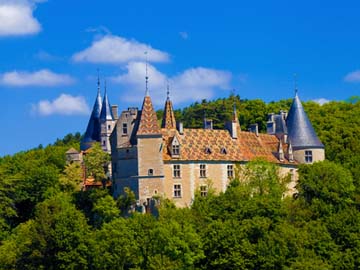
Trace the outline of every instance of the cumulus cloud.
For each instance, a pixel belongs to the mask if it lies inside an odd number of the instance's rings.
[[[360,82],[360,70],[357,70],[349,73],[345,76],[344,81],[349,82]]]
[[[72,56],[73,61],[78,62],[103,63],[114,64],[121,64],[126,63],[130,61],[144,61],[147,56],[149,62],[165,62],[169,60],[169,55],[165,52],[155,49],[148,45],[139,42],[135,40],[131,40],[121,37],[108,34],[99,39],[94,41],[91,46],[77,53]],[[147,55],[144,53],[147,52]]]
[[[180,37],[185,40],[187,40],[189,37],[188,33],[184,31],[180,32],[179,33]]]
[[[45,1],[16,0],[0,0],[0,36],[13,36],[35,34],[41,31],[41,26],[37,19],[34,17],[33,12],[36,6],[36,3],[43,2]]]
[[[46,100],[40,100],[37,104],[33,104],[32,109],[33,113],[44,116],[55,115],[53,114],[62,115],[84,115],[89,114],[90,110],[88,104],[83,96],[73,96],[66,94],[61,94],[59,97],[52,101]]]
[[[325,98],[321,98],[317,99],[311,100],[321,105],[325,104],[330,102],[331,101]]]
[[[70,76],[65,74],[58,74],[46,69],[44,69],[37,71],[33,72],[21,71],[13,71],[0,74],[0,84],[16,87],[39,86],[48,86],[67,85],[73,83],[74,79]]]
[[[172,77],[168,77],[151,65],[148,65],[149,85],[150,94],[154,104],[158,105],[163,104],[166,93],[166,86],[169,81],[170,86],[171,96],[174,103],[181,103],[187,101],[194,101],[202,99],[209,99],[213,97],[216,91],[222,90],[230,88],[230,83],[232,76],[230,72],[202,67],[190,68]],[[145,90],[145,62],[132,62],[127,65],[125,73],[111,79],[113,82],[123,84],[125,89],[124,99],[129,102],[138,102],[143,97]]]

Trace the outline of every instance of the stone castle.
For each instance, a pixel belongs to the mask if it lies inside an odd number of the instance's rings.
[[[325,158],[324,146],[318,138],[304,110],[297,92],[294,97],[289,113],[282,111],[278,114],[270,114],[267,124],[267,134],[259,133],[257,125],[252,125],[249,131],[243,131],[238,120],[238,115],[234,105],[232,116],[222,129],[213,129],[212,121],[204,118],[204,127],[200,129],[184,127],[182,123],[176,121],[171,100],[168,95],[165,102],[163,119],[160,126],[148,91],[147,90],[140,109],[133,107],[124,110],[118,117],[118,107],[110,105],[106,91],[102,101],[98,82],[98,92],[90,119],[81,146],[82,151],[87,150],[93,142],[100,142],[104,150],[111,154],[111,173],[113,193],[115,197],[119,196],[123,191],[125,187],[129,187],[135,194],[139,204],[148,204],[153,196],[163,196],[172,200],[177,206],[185,207],[191,204],[197,191],[202,195],[206,195],[210,184],[217,191],[225,191],[229,182],[235,175],[235,168],[257,158],[261,158],[278,165],[282,175],[290,174],[292,180],[288,187],[290,193],[294,193],[297,176],[297,164],[319,162]]]

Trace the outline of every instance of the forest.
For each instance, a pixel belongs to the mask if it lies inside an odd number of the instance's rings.
[[[242,169],[246,171],[246,179],[233,179],[225,193],[218,193],[210,189],[206,197],[202,197],[198,191],[191,208],[176,208],[170,200],[158,196],[158,208],[156,214],[143,214],[132,211],[135,201],[134,194],[129,190],[115,200],[108,189],[79,190],[81,166],[66,163],[65,152],[71,147],[79,149],[80,133],[69,134],[51,144],[0,158],[0,269],[237,269],[360,269],[360,97],[352,97],[345,101],[334,101],[321,105],[311,101],[302,103],[320,139],[325,145],[326,161],[299,166],[298,193],[292,197],[283,197],[286,179],[279,178],[276,166],[260,160],[250,162]],[[266,103],[261,100],[244,100],[237,96],[210,101],[202,100],[176,112],[176,118],[184,123],[184,127],[201,127],[204,115],[214,120],[214,128],[223,128],[224,122],[230,119],[234,100],[242,129],[246,131],[250,124],[257,123],[261,132],[265,132],[267,114],[289,109],[292,100],[283,100]],[[162,118],[162,111],[158,110],[158,119]]]

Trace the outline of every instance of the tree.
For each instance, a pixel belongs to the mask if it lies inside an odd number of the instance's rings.
[[[79,191],[81,187],[81,183],[83,182],[83,170],[80,164],[76,162],[71,163],[67,164],[62,174],[60,175],[59,180],[60,186],[63,191],[73,192],[74,191]]]
[[[105,170],[107,169],[110,158],[109,154],[102,150],[102,149],[99,143],[94,143],[90,149],[88,151],[84,157],[84,161],[86,169],[88,175],[93,177],[97,181],[101,181],[105,179],[106,179],[106,174]]]

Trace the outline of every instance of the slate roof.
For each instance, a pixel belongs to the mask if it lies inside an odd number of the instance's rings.
[[[184,134],[179,134],[177,130],[162,129],[164,145],[163,150],[163,160],[204,161],[249,161],[258,158],[262,158],[270,162],[276,163],[289,164],[289,162],[286,155],[281,163],[278,157],[278,151],[279,141],[275,135],[261,134],[258,136],[252,132],[240,131],[237,139],[231,138],[230,133],[226,130],[200,129],[184,129]],[[180,158],[172,158],[169,151],[171,142],[174,136],[177,136],[180,142]],[[283,144],[285,154],[287,150],[287,145]],[[210,148],[210,153],[205,149]]]
[[[158,122],[156,113],[153,107],[152,102],[150,96],[146,95],[143,102],[141,113],[139,126],[137,131],[137,135],[146,135],[157,134],[161,134],[161,130],[160,130]]]
[[[102,104],[102,101],[100,93],[100,89],[98,87],[97,97],[96,97],[92,112],[88,123],[86,131],[80,145],[81,150],[85,150],[89,148],[91,146],[91,142],[98,141],[100,141],[100,116]]]
[[[298,95],[297,92],[290,108],[286,121],[288,132],[288,137],[291,143],[294,150],[308,148],[324,148],[324,146],[321,142],[317,136],[313,127],[305,112]]]
[[[108,98],[107,92],[105,88],[105,90],[104,97],[101,109],[100,116],[100,120],[112,120],[114,119],[111,108]]]
[[[275,129],[276,129],[275,132],[277,134],[284,133],[282,134],[287,134],[288,130],[287,129],[286,122],[281,114],[277,115],[274,115]]]

